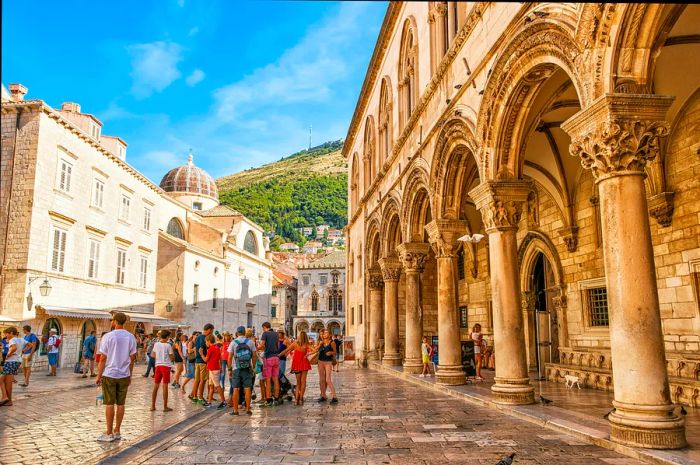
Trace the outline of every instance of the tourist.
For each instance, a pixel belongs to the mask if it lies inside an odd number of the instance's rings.
[[[254,374],[254,367],[257,361],[255,344],[252,340],[245,336],[246,331],[244,326],[237,327],[236,337],[228,346],[228,368],[231,380],[231,387],[232,391],[231,396],[232,415],[238,415],[240,403],[240,390],[243,389],[246,409],[246,414],[251,415],[251,403]]]
[[[186,370],[185,373],[185,379],[181,387],[182,392],[186,392],[186,386],[189,382],[193,380],[195,375],[195,357],[194,342],[196,338],[199,333],[196,330],[186,341],[182,343],[183,349],[183,354],[186,354],[185,363]]]
[[[207,401],[203,404],[205,407],[209,407],[213,399],[214,390],[216,390],[220,397],[220,404],[216,407],[219,409],[224,408],[226,404],[223,389],[219,381],[219,378],[221,366],[221,351],[217,343],[214,335],[211,334],[206,337],[206,353],[200,347],[199,352],[202,359],[205,361],[208,372],[209,379],[209,383]]]
[[[194,379],[192,391],[189,397],[194,403],[204,404],[206,402],[204,398],[204,387],[208,376],[207,367],[204,358],[207,351],[207,347],[206,340],[208,336],[212,334],[214,327],[211,323],[206,323],[203,329],[203,333],[201,333],[194,339],[195,362]]]
[[[2,358],[0,364],[0,366],[3,366],[9,349],[8,340],[4,334],[1,340],[2,342]]]
[[[265,381],[263,386],[265,390],[262,394],[263,399],[266,399],[264,406],[269,407],[278,402],[279,394],[279,339],[277,333],[273,330],[269,321],[262,324],[263,333],[261,336],[261,341],[258,346],[258,350],[263,350],[263,364],[262,377]]]
[[[22,362],[24,381],[20,386],[27,387],[29,384],[30,376],[33,363],[34,354],[39,350],[39,339],[35,334],[31,332],[31,326],[26,325],[23,326],[25,346],[22,352]]]
[[[147,360],[148,358],[147,369],[143,376],[144,377],[148,377],[152,369],[155,373],[155,359],[152,355],[155,345],[158,339],[151,334],[147,335],[146,350]],[[150,376],[154,377],[154,374]]]
[[[47,343],[48,360],[50,372],[46,376],[56,376],[56,371],[58,363],[59,353],[60,339],[57,335],[58,332],[56,328],[51,328],[49,331],[49,337]]]
[[[154,344],[153,352],[150,354],[155,361],[154,378],[151,399],[151,411],[156,411],[155,407],[158,390],[161,384],[163,385],[163,412],[169,412],[173,410],[168,407],[168,385],[170,381],[171,370],[174,357],[174,351],[168,339],[170,335],[170,331],[166,330],[159,331],[160,336],[160,340]]]
[[[423,368],[422,372],[418,377],[434,376],[431,372],[430,367],[432,352],[432,348],[428,341],[428,337],[424,336],[422,340],[421,351]]]
[[[322,402],[327,401],[326,392],[329,388],[332,396],[331,403],[335,405],[338,401],[336,396],[335,387],[332,380],[332,365],[335,358],[336,351],[335,343],[332,339],[330,331],[323,329],[320,332],[320,341],[316,344],[316,348],[319,354],[318,359],[318,369],[319,375],[321,396],[317,401]]]
[[[89,367],[90,375],[91,377],[95,377],[95,360],[94,360],[97,341],[96,335],[96,331],[93,330],[88,337],[84,339],[83,346],[83,359],[84,365],[82,378],[88,378],[87,372]]]
[[[182,334],[177,334],[173,342],[172,347],[174,355],[175,373],[172,385],[173,388],[180,388],[180,378],[182,373],[184,369],[184,365],[186,358],[185,352],[183,350],[183,346],[182,342],[184,337],[186,341],[186,337]]]
[[[342,341],[339,335],[334,336],[334,340],[336,351],[335,359],[333,363],[333,367],[334,371],[339,371],[340,363],[339,365],[342,349]]]
[[[22,358],[21,354],[25,344],[25,340],[19,336],[19,332],[15,326],[9,326],[2,332],[7,341],[7,345],[8,349],[0,376],[0,390],[2,394],[2,398],[0,401],[0,406],[12,406],[12,391],[14,379],[22,363]]]
[[[231,341],[232,337],[230,333],[227,331],[223,333],[221,341],[221,360],[220,375],[219,379],[221,387],[225,392],[225,383],[227,371],[228,359],[228,348]]]
[[[476,380],[483,380],[483,377],[481,376],[482,356],[482,348],[484,344],[483,334],[481,332],[481,325],[477,323],[473,327],[470,337],[474,343],[474,351],[476,366]]]
[[[101,356],[95,385],[102,386],[103,402],[105,406],[106,422],[106,432],[96,439],[101,442],[110,442],[122,439],[120,430],[125,411],[125,401],[136,357],[136,341],[134,336],[123,328],[127,318],[124,313],[115,312],[111,322],[112,331],[104,335],[101,341],[99,351]],[[115,420],[115,403],[116,405],[116,423]]]
[[[314,352],[307,335],[306,331],[301,331],[296,341],[291,343],[285,350],[280,353],[280,356],[286,356],[291,350],[293,352],[291,368],[291,372],[295,374],[296,380],[295,397],[296,405],[303,405],[308,371],[312,369],[308,356]]]
[[[277,331],[279,343],[279,373],[278,378],[281,382],[282,378],[285,377],[287,356],[281,354],[288,346],[288,342],[285,337],[285,331],[282,329],[278,329]]]

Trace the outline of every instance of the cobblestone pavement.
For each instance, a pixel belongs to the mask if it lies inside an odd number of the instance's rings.
[[[127,398],[126,413],[122,428],[122,441],[111,443],[99,443],[94,440],[105,430],[104,407],[95,405],[98,389],[94,384],[94,378],[83,379],[64,370],[55,378],[45,377],[44,371],[33,376],[28,389],[15,385],[14,405],[10,407],[0,407],[0,461],[3,465],[18,464],[55,464],[68,465],[92,462],[105,454],[111,454],[170,426],[201,412],[204,408],[193,405],[180,391],[171,388],[169,405],[174,411],[167,413],[160,411],[150,412],[150,397],[151,381],[140,376],[144,367],[137,367]],[[160,393],[157,408],[162,409]]]
[[[214,417],[206,424],[197,426],[133,462],[145,464],[289,463],[403,464],[494,464],[506,454],[516,453],[515,465],[537,464],[598,465],[630,465],[643,463],[596,446],[590,445],[566,434],[559,434],[507,416],[492,409],[475,406],[449,396],[432,392],[384,373],[346,368],[336,376],[340,403],[336,405],[319,404],[312,400],[319,396],[316,372],[310,375],[306,406],[298,407],[290,404],[268,409],[255,409],[252,417],[222,415]]]

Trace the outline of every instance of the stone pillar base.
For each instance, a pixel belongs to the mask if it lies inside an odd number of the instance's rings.
[[[398,354],[385,353],[382,359],[382,363],[383,365],[392,366],[401,366],[402,362],[401,357],[401,355],[397,353]]]
[[[423,369],[422,359],[404,359],[403,364],[404,372],[408,373],[417,374],[422,373]]]
[[[466,384],[466,375],[461,365],[452,366],[438,365],[435,375],[437,384],[452,385],[461,385]]]
[[[614,401],[612,402],[616,410],[608,416],[611,427],[611,439],[616,442],[635,447],[658,449],[679,449],[687,446],[684,427],[685,423],[683,419],[674,414],[674,405],[632,405]]]
[[[380,358],[378,351],[378,350],[375,349],[367,352],[367,357],[366,355],[367,360],[379,360]]]
[[[495,383],[491,388],[493,402],[498,404],[513,405],[525,405],[535,403],[534,392],[534,387],[529,384],[529,378],[515,379],[510,379],[496,378]]]

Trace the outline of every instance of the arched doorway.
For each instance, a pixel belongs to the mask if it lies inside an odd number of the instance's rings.
[[[342,334],[341,329],[340,323],[339,323],[335,321],[331,321],[328,325],[328,329],[331,333],[331,334],[335,336],[339,336]]]
[[[559,292],[555,282],[555,277],[550,263],[542,252],[537,252],[532,269],[530,293],[532,304],[529,316],[533,329],[532,333],[533,340],[531,345],[534,349],[535,361],[539,379],[545,379],[546,375],[545,364],[558,360],[558,350],[559,346],[557,326],[557,315],[553,305],[554,292]]]
[[[322,321],[315,321],[311,327],[311,331],[317,333],[324,329],[325,327]]]
[[[307,321],[303,320],[297,322],[295,330],[295,335],[297,338],[299,334],[302,330],[303,331],[307,333],[309,332],[309,325]]]
[[[62,328],[59,320],[55,318],[48,318],[45,323],[42,330],[42,336],[41,340],[42,342],[41,346],[40,355],[47,355],[48,351],[47,342],[48,344],[49,333],[52,328],[56,328],[58,336],[62,334]],[[59,352],[61,347],[59,346]],[[59,358],[60,361],[60,355]]]
[[[83,324],[81,329],[80,338],[80,343],[78,346],[79,351],[77,359],[80,363],[82,360],[84,349],[84,342],[86,338],[90,335],[92,331],[96,331],[96,326],[93,320],[86,320]]]

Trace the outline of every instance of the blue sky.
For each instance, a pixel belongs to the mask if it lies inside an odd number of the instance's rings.
[[[80,103],[84,112],[92,113],[104,122],[103,133],[122,137],[129,144],[126,160],[157,183],[167,170],[185,162],[189,148],[194,150],[195,162],[217,177],[273,161],[308,146],[308,127],[313,124],[314,144],[344,138],[386,8],[386,2],[304,2],[221,0],[108,1],[110,2],[9,0],[3,1],[2,28],[2,83],[21,82],[30,89],[27,98],[40,98],[57,109],[65,100]]]

